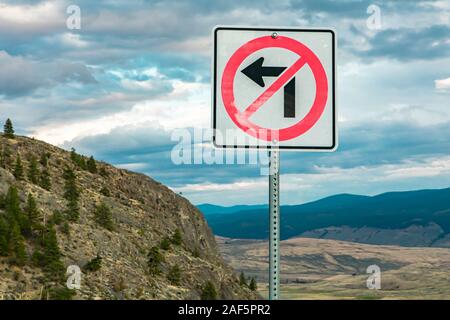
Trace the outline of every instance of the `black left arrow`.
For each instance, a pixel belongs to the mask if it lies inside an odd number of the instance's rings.
[[[242,70],[244,74],[260,86],[263,87],[265,86],[263,79],[264,76],[270,76],[275,77],[280,75],[287,67],[272,67],[263,66],[264,58],[263,56]],[[295,76],[284,87],[284,118],[295,118]]]
[[[243,73],[252,80],[260,86],[264,88],[265,84],[263,78],[263,77],[268,76],[275,77],[280,75],[286,68],[286,67],[263,66],[264,58],[265,57],[261,57],[251,64],[242,70],[242,74]]]

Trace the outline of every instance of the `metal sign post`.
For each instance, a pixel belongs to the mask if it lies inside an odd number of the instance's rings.
[[[269,300],[275,300],[279,299],[279,284],[280,280],[279,275],[280,274],[279,243],[280,238],[279,235],[280,210],[279,201],[279,177],[280,155],[279,150],[269,151],[270,164],[269,165],[269,215],[270,226],[269,230],[270,234],[269,239]]]
[[[280,231],[279,176],[280,150],[315,151],[335,151],[338,145],[336,100],[335,93],[335,69],[336,35],[332,29],[309,29],[274,27],[216,26],[212,33],[214,48],[212,63],[212,115],[213,143],[216,148],[249,149],[268,149],[270,158],[269,171],[269,299],[274,300],[279,299],[280,269],[279,237]]]

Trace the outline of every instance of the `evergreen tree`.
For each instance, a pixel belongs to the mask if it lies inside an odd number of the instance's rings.
[[[97,173],[97,169],[96,162],[93,156],[91,156],[88,160],[86,166],[87,166],[87,170],[92,173],[94,174]]]
[[[160,244],[160,248],[163,250],[169,250],[170,248],[171,243],[169,238],[167,237],[166,237],[162,239]]]
[[[257,283],[255,277],[252,277],[249,285],[249,289],[252,291],[256,291],[257,289]]]
[[[88,262],[83,268],[84,271],[93,272],[100,270],[102,265],[102,259],[100,255],[98,253],[97,256]]]
[[[5,209],[6,207],[6,199],[5,195],[1,194],[0,195],[0,209]]]
[[[61,259],[61,253],[59,249],[56,233],[54,225],[50,223],[47,228],[43,241],[42,245],[43,249],[42,257],[43,269],[49,279],[55,281],[63,279],[65,271],[64,266],[60,259]]]
[[[19,222],[21,214],[20,203],[20,199],[19,197],[17,188],[13,186],[10,186],[7,193],[5,200],[5,209],[7,216],[9,224],[13,224],[13,221]]]
[[[20,155],[19,153],[16,158],[16,160],[13,173],[14,177],[18,180],[22,180],[23,178],[23,167]]]
[[[66,221],[62,224],[61,228],[61,232],[67,236],[70,237],[70,227],[68,222]]]
[[[86,160],[84,156],[80,156],[79,165],[79,166],[82,170],[86,170],[87,168]]]
[[[79,160],[79,156],[76,152],[76,149],[75,148],[71,148],[70,157],[72,161],[73,162],[78,165]]]
[[[84,170],[86,170],[87,166],[86,164],[85,157],[76,153],[76,149],[74,148],[71,149],[70,157],[73,163],[77,165],[80,168]]]
[[[182,243],[182,238],[181,231],[178,229],[177,228],[172,236],[171,242],[175,245],[181,245]]]
[[[113,231],[114,227],[112,218],[112,214],[110,209],[105,203],[101,202],[99,206],[98,204],[95,208],[94,214],[95,220],[98,224],[108,230]]]
[[[25,249],[24,239],[21,233],[20,225],[15,221],[11,224],[10,240],[9,242],[12,261],[15,264],[21,266],[26,262],[27,257]]]
[[[69,199],[67,205],[66,214],[69,220],[73,222],[74,222],[78,221],[79,217],[79,209],[78,200],[74,199]]]
[[[32,156],[29,163],[28,177],[30,182],[35,183],[33,184],[38,184],[39,180],[39,176],[38,163],[35,157],[33,156]]]
[[[149,269],[150,273],[154,275],[159,273],[161,272],[160,268],[161,264],[164,260],[163,256],[160,252],[158,247],[156,246],[155,246],[150,249],[148,256],[148,260],[147,262]]]
[[[11,139],[15,137],[14,132],[12,121],[8,118],[5,123],[4,126],[4,136],[7,138],[11,138]]]
[[[242,286],[247,286],[247,280],[243,271],[242,273],[241,271],[239,279],[239,284]]]
[[[1,216],[0,217],[0,256],[7,256],[8,254],[8,246],[9,248],[8,236],[9,228],[7,223],[5,219]]]
[[[216,300],[217,298],[217,292],[214,285],[211,281],[207,281],[203,287],[202,288],[201,296],[201,300]]]
[[[24,209],[24,213],[25,213],[32,228],[38,224],[39,222],[39,211],[37,207],[36,201],[32,194],[30,193],[29,192],[27,199],[26,205]]]
[[[12,227],[16,223],[18,224],[20,233],[27,236],[30,235],[31,226],[27,216],[23,213],[20,207],[20,200],[17,188],[13,186],[11,186],[8,191],[5,200],[5,209],[9,226]]]
[[[44,189],[48,191],[52,190],[51,189],[51,181],[50,172],[48,168],[46,167],[44,167],[40,175],[39,182],[39,186]]]
[[[44,152],[44,153],[41,154],[40,161],[38,162],[40,162],[42,166],[47,167],[48,165],[48,160],[50,156],[49,154]]]
[[[63,175],[63,176],[65,180],[64,193],[64,198],[67,200],[74,199],[78,200],[79,198],[79,191],[76,182],[76,176],[74,172],[71,168],[67,167],[66,168]]]
[[[6,169],[11,166],[12,161],[11,158],[11,152],[8,146],[9,145],[4,145],[2,149],[0,160],[0,166],[5,169]]]
[[[65,180],[64,193],[64,198],[68,201],[67,206],[67,214],[68,218],[72,221],[77,221],[79,217],[79,209],[78,202],[80,194],[76,182],[76,176],[71,168],[67,167],[64,172],[63,176]]]
[[[169,271],[167,278],[172,285],[179,285],[181,280],[181,269],[177,266],[179,265],[174,265]]]

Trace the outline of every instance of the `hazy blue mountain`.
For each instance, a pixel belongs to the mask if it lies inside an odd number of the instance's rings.
[[[422,246],[450,246],[450,188],[435,190],[426,190],[384,193],[376,196],[366,196],[346,194],[336,195],[301,205],[281,206],[281,238],[285,239],[301,235],[310,237],[327,238],[378,244],[392,244]],[[267,207],[259,206],[245,206],[246,210],[240,210],[238,206],[226,209],[224,215],[223,207],[217,207],[215,213],[213,207],[209,205],[206,216],[207,220],[216,235],[234,238],[268,239],[268,216]]]
[[[227,206],[229,207],[209,204],[201,204],[196,206],[206,217],[206,215],[215,214],[225,214],[232,213],[240,211],[255,210],[262,209],[266,209],[269,207],[266,205],[243,205]]]

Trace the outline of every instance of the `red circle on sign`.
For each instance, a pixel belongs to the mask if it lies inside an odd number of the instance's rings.
[[[318,57],[307,47],[301,43],[293,39],[287,37],[281,36],[274,38],[270,36],[264,36],[250,41],[241,46],[230,58],[225,67],[222,78],[221,89],[223,103],[228,114],[234,123],[242,130],[256,138],[268,141],[276,139],[280,141],[290,140],[303,134],[313,127],[320,118],[325,108],[328,96],[328,84],[325,71]],[[302,62],[308,64],[314,76],[316,84],[316,94],[315,99],[311,108],[307,115],[297,123],[289,127],[280,129],[271,129],[261,127],[251,122],[246,115],[239,111],[235,104],[234,91],[234,80],[238,69],[244,60],[251,54],[262,49],[271,47],[287,49],[299,55]],[[288,68],[284,73],[289,72]]]

